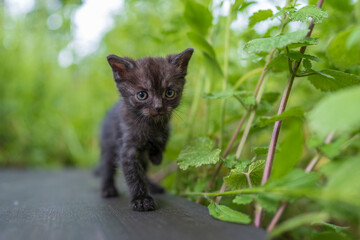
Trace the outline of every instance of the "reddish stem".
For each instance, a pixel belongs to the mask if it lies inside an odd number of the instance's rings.
[[[261,183],[263,185],[265,184],[270,176],[272,164],[274,158],[275,150],[282,122],[282,121],[275,122],[271,140],[270,142],[269,149],[265,165],[265,167]],[[297,71],[300,66],[302,59],[296,61],[292,70],[290,77],[279,106],[278,115],[282,113],[285,110],[287,103],[296,74]],[[254,224],[256,227],[260,227],[261,222],[262,208],[257,208],[255,215]],[[305,37],[310,37],[312,33],[314,26],[314,21],[312,20],[309,26],[309,31]],[[305,53],[307,46],[300,47],[300,53],[303,54]],[[323,4],[324,0],[319,0],[317,6],[317,7],[321,8]]]

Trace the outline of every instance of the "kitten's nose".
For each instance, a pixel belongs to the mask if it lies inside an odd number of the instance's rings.
[[[159,112],[160,111],[161,111],[163,106],[162,105],[162,100],[160,99],[155,99],[154,102],[154,106],[155,110]]]

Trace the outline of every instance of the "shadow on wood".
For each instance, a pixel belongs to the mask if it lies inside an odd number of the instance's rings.
[[[265,231],[249,226],[222,222],[214,219],[209,215],[206,207],[198,205],[183,198],[167,194],[154,196],[160,208],[152,212],[135,212],[129,209],[128,205],[129,199],[125,194],[116,199],[100,199],[99,181],[86,171],[66,170],[68,171],[0,171],[0,240],[7,240],[40,240],[44,239],[65,240],[119,239],[123,240],[152,239],[179,239],[183,240],[192,239],[214,239],[218,240],[233,239],[253,240],[265,239]]]

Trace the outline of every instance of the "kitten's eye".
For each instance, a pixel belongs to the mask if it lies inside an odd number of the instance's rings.
[[[147,92],[143,91],[141,91],[137,93],[137,98],[140,100],[145,100],[149,97],[148,96]]]
[[[171,98],[170,99],[175,97],[175,91],[171,89],[169,89],[165,91],[165,95],[167,98]]]

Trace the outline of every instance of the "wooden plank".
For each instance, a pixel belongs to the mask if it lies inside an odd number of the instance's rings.
[[[150,239],[164,239],[169,240],[186,239],[214,239],[218,240],[233,239],[265,239],[265,232],[250,226],[221,222],[216,220],[209,216],[207,208],[196,204],[180,197],[167,194],[154,196],[160,208],[152,212],[135,212],[129,209],[128,204],[129,200],[125,193],[117,199],[100,199],[99,182],[87,171],[68,170],[64,171],[4,171],[0,172],[0,240],[19,240],[23,239],[32,240],[41,240],[46,239],[61,240],[84,239],[88,240],[117,239],[125,240]]]

